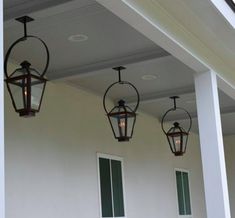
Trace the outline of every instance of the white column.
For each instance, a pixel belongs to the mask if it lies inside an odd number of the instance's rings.
[[[5,172],[4,161],[5,163],[4,156],[5,156],[4,149],[4,82],[3,63],[3,59],[4,61],[3,54],[4,49],[3,46],[3,0],[0,0],[0,218],[5,218]]]
[[[226,170],[224,154],[223,138],[222,133],[220,112],[218,95],[217,82],[216,74],[212,71],[208,72],[195,75],[195,85],[197,105],[197,110],[199,127],[200,141],[203,170],[204,183],[207,214],[207,218],[231,218],[228,191]]]

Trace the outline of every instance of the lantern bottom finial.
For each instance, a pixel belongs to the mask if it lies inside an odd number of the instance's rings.
[[[35,112],[33,111],[20,111],[19,114],[20,117],[26,117],[24,118],[33,117],[35,116]]]
[[[126,142],[124,141],[128,142],[129,141],[129,137],[119,137],[118,140],[120,142]]]
[[[177,156],[183,156],[184,154],[184,152],[180,151],[178,152],[174,152],[174,155]]]

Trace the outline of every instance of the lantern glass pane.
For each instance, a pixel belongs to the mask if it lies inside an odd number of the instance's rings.
[[[174,143],[174,147],[176,152],[180,152],[182,148],[181,144],[182,146],[181,142],[182,143],[181,139],[181,135],[174,135],[176,136],[172,137]]]
[[[128,117],[127,130],[127,136],[131,137],[132,135],[135,122],[135,118],[137,118],[133,115],[130,115],[129,113]]]
[[[110,123],[112,127],[113,132],[116,138],[120,141],[128,141],[132,136],[134,126],[136,117],[136,115],[128,106],[122,105],[121,105],[119,101],[119,105],[114,107],[108,114],[108,116]]]
[[[111,124],[113,128],[115,136],[116,137],[121,137],[125,136],[125,131],[126,123],[125,116],[123,115],[114,115],[116,116],[111,116],[110,118]]]
[[[169,136],[167,136],[168,141],[171,149],[173,153],[174,151],[175,153],[174,142],[173,137]]]
[[[188,137],[189,136],[184,134],[182,137],[182,138],[183,152],[187,151],[186,150],[188,138]]]
[[[42,97],[45,84],[45,81],[40,80],[32,77],[31,82],[31,108],[35,110],[39,110],[40,104]]]
[[[26,75],[27,73],[26,69],[22,68],[19,68],[15,70],[10,77],[15,77],[23,75]]]
[[[19,79],[21,80],[16,80],[12,82],[9,82],[8,85],[12,95],[11,97],[12,97],[17,111],[24,108],[27,102],[26,98],[24,97],[27,95],[26,84],[24,79]]]
[[[174,125],[167,133],[168,142],[169,142],[172,152],[177,156],[183,155],[184,151],[185,153],[187,142],[188,134],[183,128],[179,126],[175,126],[175,123]]]
[[[32,75],[36,75],[34,76],[40,77],[40,74],[36,69],[30,68],[30,74]]]
[[[122,117],[121,115],[119,119],[118,117],[118,125],[120,137],[122,137],[126,135],[126,133],[125,132],[127,123],[126,122],[125,116],[122,115]]]

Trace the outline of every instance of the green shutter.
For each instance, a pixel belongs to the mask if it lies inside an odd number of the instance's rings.
[[[178,197],[178,201],[179,215],[191,215],[191,207],[190,196],[189,183],[188,174],[189,173],[185,172],[176,171],[177,192]]]
[[[176,175],[177,189],[178,201],[179,215],[185,215],[184,202],[184,196],[183,192],[182,179],[181,173],[180,171],[176,171]]]
[[[112,202],[111,185],[110,166],[110,161],[109,159],[99,158],[99,162],[100,178],[100,183],[101,197],[102,213],[102,217],[113,217],[112,206]]]
[[[123,192],[122,175],[121,161],[113,160],[111,160],[112,176],[113,195],[114,209],[114,217],[120,217],[124,216],[124,209]]]
[[[191,210],[190,195],[189,186],[188,173],[184,172],[182,174],[183,180],[184,194],[185,198],[184,196],[185,200],[185,215],[191,215]]]

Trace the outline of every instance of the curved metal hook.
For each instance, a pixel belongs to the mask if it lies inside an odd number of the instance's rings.
[[[188,111],[183,108],[179,107],[176,107],[172,108],[166,111],[162,118],[161,123],[161,127],[164,133],[167,134],[167,133],[164,128],[164,120],[167,114],[172,111],[176,111],[177,109],[180,110],[184,111],[188,116],[189,118],[190,124],[189,122],[189,127],[187,131],[187,133],[189,133],[191,129],[192,125],[192,120],[191,116]]]
[[[43,45],[46,51],[47,59],[45,67],[41,75],[42,78],[45,74],[48,68],[49,64],[50,57],[49,52],[49,50],[46,44],[43,40],[36,36],[31,35],[27,35],[25,38],[25,36],[20,38],[13,43],[8,50],[5,57],[4,64],[4,71],[6,78],[9,78],[7,71],[7,66],[8,60],[13,49],[17,44],[23,41],[27,40],[27,38],[34,38],[40,41]]]
[[[135,107],[133,111],[136,112],[139,106],[140,98],[140,97],[139,93],[137,89],[132,83],[125,81],[119,81],[112,83],[106,90],[104,95],[103,98],[103,105],[104,109],[107,114],[109,113],[106,107],[106,96],[109,91],[114,85],[119,84],[126,84],[131,86],[135,91],[137,95],[137,102]]]

